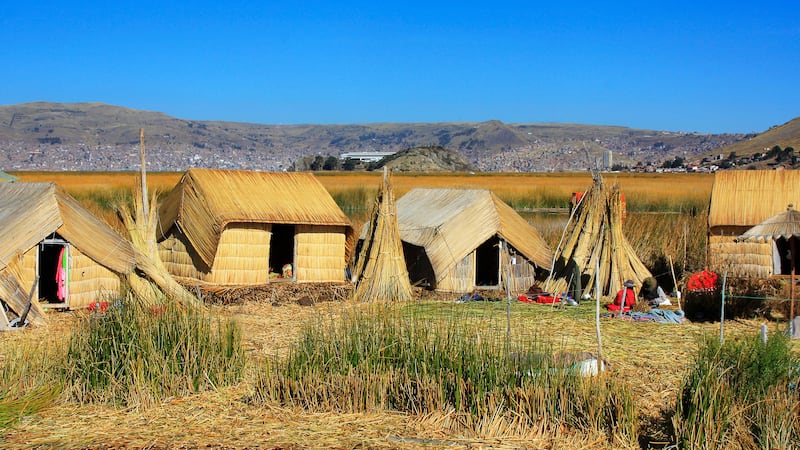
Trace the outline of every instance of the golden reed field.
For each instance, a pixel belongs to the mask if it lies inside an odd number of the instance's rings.
[[[498,174],[394,174],[393,179],[397,197],[416,187],[489,189],[512,205],[517,201],[526,201],[544,208],[559,201],[565,205],[573,192],[584,190],[591,185],[591,176],[587,173],[558,173],[512,174],[502,173]],[[615,173],[603,175],[608,182],[619,182],[628,200],[629,208],[638,209],[664,210],[670,206],[708,203],[714,175],[706,174],[639,174]],[[75,196],[94,191],[109,191],[132,188],[137,172],[19,172],[14,174],[27,182],[48,181],[58,183]],[[317,177],[332,195],[336,196],[348,191],[361,190],[377,192],[381,174],[377,172],[318,172]],[[147,174],[148,186],[159,191],[167,191],[180,180],[181,173],[167,172],[153,172]]]

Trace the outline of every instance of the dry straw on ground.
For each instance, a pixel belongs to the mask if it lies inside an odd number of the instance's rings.
[[[166,447],[305,448],[417,448],[468,447],[517,448],[611,448],[607,442],[589,440],[585,437],[568,435],[556,441],[545,436],[533,436],[507,432],[503,425],[488,418],[483,431],[468,435],[451,433],[447,425],[458,419],[446,411],[422,417],[382,411],[355,414],[309,413],[276,405],[254,406],[245,401],[255,377],[254,371],[266,357],[285,355],[300,335],[302,326],[321,317],[336,319],[345,309],[362,307],[356,303],[324,302],[309,306],[280,303],[275,307],[268,301],[249,301],[241,304],[209,307],[213,314],[233,318],[242,326],[245,349],[250,361],[248,372],[241,383],[234,387],[166,401],[160,406],[144,410],[127,410],[104,406],[80,406],[62,401],[36,415],[25,418],[14,429],[5,431],[0,440],[0,446],[8,448],[55,447],[116,448]],[[688,366],[699,335],[718,333],[718,324],[691,323],[682,325],[666,325],[607,319],[602,322],[606,356],[614,366],[610,375],[628,380],[638,400],[643,433],[655,441],[665,441],[664,428],[668,420],[661,413],[673,406],[680,379]],[[562,309],[513,302],[510,331],[515,339],[545,338],[568,350],[593,350],[595,339],[591,305]],[[450,301],[419,300],[425,314],[442,318],[467,311],[471,318],[464,326],[472,327],[480,333],[506,334],[505,304],[490,302],[456,304]],[[53,326],[3,335],[4,345],[0,355],[5,363],[14,350],[53,341],[55,336],[64,336],[74,324],[76,313],[54,314]],[[726,336],[756,333],[759,323],[751,320],[727,323]]]

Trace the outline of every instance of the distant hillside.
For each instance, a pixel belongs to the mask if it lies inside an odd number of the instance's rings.
[[[721,151],[726,157],[729,153],[734,152],[739,156],[743,156],[766,152],[776,146],[783,148],[791,147],[800,152],[800,116],[780,126],[775,126],[760,134],[725,147]]]
[[[533,171],[582,170],[595,166],[605,151],[612,151],[614,163],[625,165],[650,162],[657,163],[674,158],[716,153],[722,148],[749,137],[741,134],[705,134],[631,129],[626,127],[547,123],[533,124],[508,124],[495,120],[477,123],[382,123],[339,125],[273,125],[178,119],[162,113],[137,110],[99,103],[56,103],[39,102],[0,107],[0,170],[134,170],[138,168],[138,129],[144,128],[149,170],[180,171],[193,167],[237,168],[255,170],[287,170],[301,158],[336,157],[345,152],[383,151],[396,152],[417,147],[441,147],[457,152],[478,171]]]
[[[376,164],[376,168],[387,167],[394,171],[403,172],[471,172],[476,170],[475,167],[468,163],[464,156],[454,151],[438,146],[431,147],[417,147],[401,151],[390,156],[386,157]]]

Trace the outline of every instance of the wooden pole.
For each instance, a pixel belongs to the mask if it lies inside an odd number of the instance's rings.
[[[511,339],[511,275],[510,259],[508,264],[506,266],[506,277],[507,303],[507,325],[506,348],[507,353],[509,353],[511,347],[510,343]],[[508,254],[508,244],[504,239],[502,242],[502,246],[506,255]],[[501,260],[502,262],[502,255]]]
[[[720,326],[720,330],[719,341],[721,345],[724,340],[724,321],[725,299],[725,292],[727,275],[727,271],[725,271],[723,277],[722,289],[721,298],[721,307]]]
[[[796,262],[796,243],[797,237],[793,236],[790,239],[790,244],[792,263],[792,267],[790,279],[790,329],[790,338],[794,338],[795,334],[794,325],[794,298],[795,284]]]
[[[149,218],[149,208],[147,191],[146,178],[146,160],[145,155],[144,132],[142,127],[139,130],[140,145],[141,171],[141,178],[142,200],[144,216]]]
[[[599,280],[595,277],[595,296],[596,300],[595,317],[596,331],[598,350],[598,366],[600,371],[604,371],[603,355],[602,342],[602,338],[600,326],[600,289]],[[599,272],[599,259],[595,259],[595,270]]]

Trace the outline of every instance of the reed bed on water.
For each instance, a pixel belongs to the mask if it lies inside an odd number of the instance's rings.
[[[709,337],[702,342],[688,375],[683,379],[677,401],[677,410],[673,421],[678,442],[685,448],[725,449],[796,448],[800,445],[800,407],[797,402],[797,388],[800,381],[800,358],[793,352],[787,336],[775,332],[764,344],[758,336],[727,341],[722,344],[716,339]]]
[[[444,320],[428,320],[413,307],[372,306],[352,311],[334,321],[313,323],[305,328],[299,341],[284,359],[267,361],[256,382],[252,398],[256,402],[274,402],[315,411],[337,411],[345,413],[387,410],[423,415],[441,411],[452,411],[455,417],[450,425],[451,431],[493,434],[485,425],[486,418],[494,417],[497,430],[525,433],[535,429],[538,434],[553,436],[566,431],[603,436],[607,441],[628,445],[636,440],[637,416],[634,399],[628,386],[612,377],[583,378],[574,367],[557,365],[548,342],[536,339],[512,343],[499,336],[485,335],[466,325],[468,317],[451,316]]]
[[[146,406],[156,403],[169,396],[179,396],[238,382],[243,372],[244,359],[239,328],[233,322],[214,319],[201,310],[167,302],[154,306],[127,297],[111,305],[104,314],[86,316],[71,336],[66,349],[62,378],[71,381],[65,392],[78,402],[107,402],[132,406]]]

